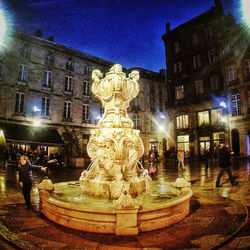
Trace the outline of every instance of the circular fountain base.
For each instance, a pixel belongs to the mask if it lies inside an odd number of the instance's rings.
[[[138,233],[163,228],[180,221],[188,215],[192,193],[191,189],[187,189],[179,192],[177,196],[173,198],[167,198],[163,196],[151,196],[144,199],[147,195],[143,197],[137,197],[138,203],[139,205],[142,200],[142,205],[127,207],[118,207],[114,205],[112,200],[102,199],[96,199],[80,195],[79,186],[77,186],[72,182],[58,183],[53,185],[54,191],[41,187],[39,189],[41,209],[42,213],[51,220],[66,227],[89,232],[102,233],[121,235],[137,235]]]

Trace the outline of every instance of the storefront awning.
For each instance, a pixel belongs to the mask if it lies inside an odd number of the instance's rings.
[[[58,132],[56,128],[28,126],[24,125],[9,123],[1,123],[0,121],[0,129],[2,129],[7,142],[19,143],[26,144],[36,144],[52,146],[60,146],[64,145],[64,142]]]

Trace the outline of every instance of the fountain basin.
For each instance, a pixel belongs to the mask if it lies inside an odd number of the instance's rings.
[[[54,191],[41,187],[39,189],[41,212],[49,219],[61,225],[74,229],[90,232],[123,235],[136,235],[140,232],[144,232],[162,228],[169,226],[182,220],[188,215],[192,193],[191,189],[184,190],[176,197],[169,199],[160,198],[154,199],[154,197],[143,201],[142,205],[127,207],[123,208],[123,207],[118,208],[114,206],[112,200],[102,199],[95,199],[90,197],[78,196],[79,188],[80,187],[74,186],[75,182],[66,182],[62,183],[53,184]]]

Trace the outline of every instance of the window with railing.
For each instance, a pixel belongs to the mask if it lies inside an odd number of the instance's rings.
[[[194,69],[196,69],[200,67],[201,67],[201,56],[200,55],[196,55],[194,56],[193,57],[193,65]]]
[[[83,104],[83,121],[85,122],[89,122],[90,118],[90,108],[89,104]]]
[[[71,119],[71,102],[69,101],[65,101],[64,104],[64,120],[68,120]]]
[[[220,109],[212,109],[211,112],[211,119],[212,125],[216,125],[222,122],[225,122],[225,116],[223,115],[223,111],[220,107]]]
[[[211,26],[207,26],[207,28],[206,26],[204,30],[205,32],[205,37],[206,41],[208,41],[212,39],[212,33],[213,35],[212,28]]]
[[[140,120],[140,116],[138,114],[134,114],[133,116],[133,120],[132,118],[134,124],[134,128],[136,129],[140,129],[141,124]]]
[[[177,129],[183,129],[188,128],[188,115],[180,115],[182,116],[177,116],[176,119],[176,123]]]
[[[28,73],[28,67],[27,65],[19,64],[18,73],[18,83],[21,84],[25,84],[27,83]]]
[[[245,80],[248,81],[250,80],[250,60],[249,60],[245,62],[244,65]]]
[[[237,72],[237,67],[236,65],[232,65],[228,67],[228,81],[230,82],[234,81],[238,79]]]
[[[221,89],[220,88],[219,80],[219,76],[218,75],[214,75],[210,77],[211,90],[214,91]]]
[[[24,93],[17,92],[16,95],[15,109],[15,113],[23,113],[24,111]]]
[[[48,65],[53,66],[54,64],[54,56],[50,54],[49,54],[45,56],[45,64]]]
[[[216,51],[213,47],[213,49],[208,50],[208,54],[209,64],[212,64],[217,61],[217,58]]]
[[[84,81],[83,84],[83,96],[86,97],[90,97],[90,82],[88,81]]]
[[[71,94],[72,92],[72,84],[73,80],[72,77],[68,76],[66,76],[65,79],[65,89],[64,89],[66,94]]]
[[[84,66],[84,75],[91,75],[91,68],[88,66]]]
[[[29,59],[30,57],[30,53],[31,55],[30,49],[26,47],[22,47],[20,50],[20,56],[25,59]]]
[[[174,64],[174,73],[182,72],[182,62],[180,61]]]
[[[179,100],[184,98],[184,86],[182,85],[178,86],[176,88],[176,100]]]
[[[73,61],[69,59],[69,60],[66,61],[66,70],[73,72],[74,70],[74,66]]]
[[[50,98],[48,97],[43,97],[42,100],[42,106],[41,115],[44,117],[49,117],[50,113]]]
[[[224,58],[225,59],[229,59],[231,56],[232,55],[231,48],[230,44],[226,44],[222,50],[222,54]]]
[[[192,44],[193,46],[197,46],[199,43],[199,38],[198,33],[193,33],[192,36]]]
[[[196,95],[200,95],[204,94],[204,89],[203,80],[196,80],[195,83],[195,93]]]
[[[209,115],[209,111],[200,111],[202,112],[198,112],[198,126],[207,125],[211,124],[210,123]]]
[[[49,90],[52,86],[52,72],[50,71],[44,71],[43,82],[43,87],[45,88],[49,88]]]
[[[238,93],[234,94],[232,94],[231,97],[232,112],[232,116],[237,116],[242,115],[242,111],[241,102],[240,94]]]

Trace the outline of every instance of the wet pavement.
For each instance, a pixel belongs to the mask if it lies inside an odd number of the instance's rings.
[[[215,183],[219,168],[212,164],[208,169],[203,162],[198,162],[186,163],[186,171],[178,171],[176,162],[166,163],[161,161],[158,165],[157,175],[154,177],[160,181],[173,181],[178,177],[182,176],[187,180],[191,182],[191,187],[194,194],[191,201],[191,211],[189,216],[182,221],[167,228],[146,233],[142,233],[137,236],[128,236],[118,237],[114,235],[96,234],[76,231],[57,225],[49,220],[39,213],[39,203],[38,192],[36,187],[45,176],[41,173],[33,171],[34,175],[34,182],[31,195],[31,200],[34,207],[30,210],[26,209],[18,182],[18,173],[15,166],[9,164],[5,169],[0,164],[0,249],[98,249],[118,249],[122,248],[135,249],[192,249],[196,248],[207,249],[217,248],[220,249],[250,249],[250,229],[248,215],[250,204],[250,159],[240,159],[232,161],[232,168],[233,176],[237,177],[238,185],[232,187],[225,173],[221,179],[222,188],[216,188]],[[73,169],[65,167],[61,169],[49,170],[49,177],[54,183],[65,181],[78,181],[78,180],[83,169]]]

